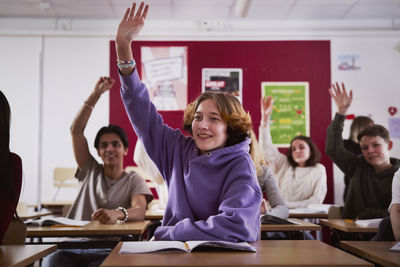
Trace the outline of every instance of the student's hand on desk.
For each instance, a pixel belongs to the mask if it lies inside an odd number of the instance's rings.
[[[121,214],[121,211],[117,210],[99,209],[93,213],[92,216],[92,220],[97,220],[102,223],[107,224],[112,224],[116,223],[119,218]]]

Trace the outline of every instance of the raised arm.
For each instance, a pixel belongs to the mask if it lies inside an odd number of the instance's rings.
[[[276,146],[272,143],[272,136],[271,138],[269,123],[271,114],[273,109],[273,104],[274,102],[271,95],[266,97],[261,99],[260,103],[261,105],[261,119],[259,131],[259,142],[265,159],[270,165],[274,172],[275,171],[280,168],[282,164],[286,161],[286,156],[279,152]]]
[[[329,93],[335,102],[337,107],[337,113],[338,113],[344,116],[346,115],[347,111],[350,106],[353,99],[353,94],[351,89],[348,95],[346,88],[343,82],[342,85],[342,89],[341,89],[339,84],[337,81],[336,84],[332,84],[332,86],[329,90]]]
[[[131,8],[127,9],[123,18],[119,25],[116,36],[116,51],[119,64],[122,64],[123,67],[120,67],[119,69],[122,75],[130,75],[133,71],[136,65],[129,63],[133,61],[133,56],[131,48],[131,43],[135,37],[137,37],[144,25],[145,18],[146,18],[149,6],[147,4],[146,7],[142,1],[135,15],[136,3],[133,3]]]
[[[70,129],[72,140],[74,155],[79,168],[79,169],[83,169],[82,168],[89,158],[90,154],[86,137],[84,135],[84,130],[91,115],[93,109],[101,95],[112,87],[114,83],[113,79],[109,77],[100,77],[96,84],[94,89],[82,106],[75,117]]]
[[[342,82],[342,89],[337,81],[336,84],[332,84],[332,86],[329,90],[329,93],[333,99],[336,104],[337,108],[337,112],[333,120],[327,129],[326,148],[326,153],[343,172],[350,176],[352,175],[356,165],[355,162],[357,156],[351,153],[344,149],[342,133],[346,113],[351,104],[353,98],[352,89],[348,94],[344,84]]]

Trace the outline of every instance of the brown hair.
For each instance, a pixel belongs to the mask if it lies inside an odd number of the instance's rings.
[[[227,93],[207,91],[203,93],[193,102],[189,104],[184,113],[183,129],[189,131],[192,135],[192,124],[194,117],[196,111],[201,102],[208,99],[212,99],[220,113],[221,117],[227,124],[227,133],[228,137],[226,142],[226,146],[231,146],[243,141],[247,138],[250,137],[249,132],[251,130],[252,126],[251,118],[248,112],[245,111],[237,98]]]
[[[385,127],[381,125],[374,124],[372,125],[367,127],[360,132],[357,137],[357,139],[360,143],[360,140],[365,136],[371,136],[373,137],[378,136],[384,139],[386,143],[389,143],[390,140],[390,136],[388,131]]]
[[[290,148],[287,150],[286,155],[290,164],[294,168],[298,166],[298,165],[294,160],[292,154],[292,143],[296,140],[302,140],[306,142],[310,149],[310,155],[306,162],[305,167],[314,166],[319,162],[321,155],[319,150],[315,144],[310,137],[299,135],[292,139],[290,143]]]
[[[363,116],[357,116],[352,122],[350,128],[350,130],[349,139],[355,142],[357,142],[357,137],[360,132],[367,127],[373,124],[374,124],[374,122],[371,118]]]

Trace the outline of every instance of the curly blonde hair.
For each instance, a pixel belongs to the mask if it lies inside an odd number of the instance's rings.
[[[242,105],[236,97],[231,95],[227,93],[219,92],[208,91],[203,93],[193,102],[189,104],[184,113],[183,129],[189,131],[192,135],[192,123],[194,119],[195,112],[202,101],[209,99],[213,100],[217,107],[220,113],[221,117],[227,124],[227,133],[228,137],[226,142],[226,146],[234,145],[250,137],[250,133],[249,132],[252,128],[252,122],[249,113],[244,110]]]

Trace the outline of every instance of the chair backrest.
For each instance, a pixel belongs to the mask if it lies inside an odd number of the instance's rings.
[[[8,227],[6,232],[3,238],[2,243],[5,245],[24,245],[27,231],[27,228],[23,221],[16,215],[14,215],[14,216]]]
[[[75,179],[76,168],[64,168],[56,167],[54,170],[53,180],[55,188],[56,187],[78,187],[78,182],[76,178]]]

